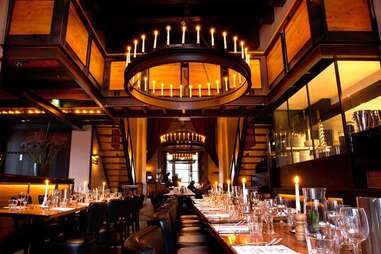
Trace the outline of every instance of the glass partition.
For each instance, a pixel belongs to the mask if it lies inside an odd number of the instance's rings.
[[[349,134],[356,132],[367,130],[371,128],[375,128],[381,125],[381,67],[379,61],[338,61],[338,68],[340,77],[342,94],[342,103],[345,114],[346,123]]]
[[[274,131],[273,136],[276,158],[276,166],[281,167],[292,163],[292,154],[290,140],[290,133],[291,133],[289,121],[288,110],[288,105],[287,101],[280,106],[275,110],[273,122],[274,122]]]

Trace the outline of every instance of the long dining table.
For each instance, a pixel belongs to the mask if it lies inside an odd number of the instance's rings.
[[[249,234],[248,225],[244,223],[239,224],[239,226],[234,226],[238,224],[225,212],[214,207],[212,207],[201,200],[194,200],[194,206],[196,211],[207,226],[212,236],[214,237],[227,253],[236,254],[265,253],[279,253],[290,254],[295,253],[306,254],[308,253],[305,241],[297,241],[294,234],[286,224],[274,224],[275,235],[264,233],[260,235]],[[266,246],[270,243],[276,243],[276,245]]]

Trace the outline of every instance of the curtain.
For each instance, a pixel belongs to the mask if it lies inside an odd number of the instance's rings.
[[[217,166],[218,164],[218,157],[216,151],[216,142],[215,138],[217,119],[215,118],[192,118],[192,123],[194,128],[196,132],[200,134],[205,135],[206,138],[205,149],[212,159]]]
[[[169,128],[171,123],[173,120],[172,119],[154,118],[152,119],[148,119],[148,123],[147,144],[147,152],[148,150],[147,157],[147,161],[150,160],[157,150],[160,144],[160,135],[161,135],[167,132]]]

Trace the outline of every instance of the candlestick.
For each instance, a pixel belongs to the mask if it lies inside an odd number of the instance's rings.
[[[185,38],[186,26],[184,26],[186,25],[182,26],[182,44],[185,44]]]
[[[146,52],[145,51],[145,36],[144,33],[141,37],[142,41],[142,53]]]
[[[153,49],[156,49],[157,44],[157,40],[158,32],[156,29],[154,32],[154,38]]]
[[[238,37],[236,36],[233,37],[234,45],[234,53],[237,53],[237,41]]]
[[[173,97],[173,86],[174,85],[170,84],[170,97]]]
[[[167,44],[169,47],[170,43],[170,31],[171,27],[168,25],[167,27],[166,25],[167,35]]]
[[[214,47],[215,45],[214,41],[214,37],[215,29],[213,28],[210,29],[211,37],[211,46]]]
[[[198,24],[196,27],[197,34],[197,38],[196,43],[199,44],[200,44],[200,27]]]
[[[147,79],[149,78],[145,77],[144,78],[144,90],[147,91]]]
[[[153,86],[152,93],[155,94],[155,90],[156,82],[154,79],[152,82]]]
[[[218,94],[219,92],[219,80],[216,80],[216,90]]]
[[[106,182],[102,182],[102,195],[104,199],[105,189]]]
[[[225,86],[225,91],[228,91],[228,77],[225,76],[224,78]]]
[[[212,95],[211,94],[211,87],[210,82],[207,83],[208,89],[208,96]]]
[[[244,41],[242,41],[240,42],[241,50],[241,56],[243,60],[244,58]]]
[[[202,97],[201,88],[201,84],[198,85],[199,93],[199,97]]]
[[[235,89],[236,85],[236,74],[233,74],[233,86]]]
[[[134,50],[133,57],[136,58],[137,50],[138,39],[137,41],[135,38],[134,43]]]
[[[182,97],[182,96],[183,90],[182,92],[183,88],[183,85],[180,84],[179,92],[180,96],[181,99]]]
[[[295,187],[295,198],[296,206],[296,210],[298,213],[301,212],[300,196],[299,191],[299,177],[297,176],[296,175],[294,179]]]
[[[227,38],[227,32],[225,31],[221,34],[223,35],[224,49],[227,49],[227,41],[226,36]]]
[[[189,85],[189,96],[191,99],[192,95],[192,85]]]
[[[131,47],[129,46],[127,46],[126,61],[125,67],[126,66],[131,62]]]

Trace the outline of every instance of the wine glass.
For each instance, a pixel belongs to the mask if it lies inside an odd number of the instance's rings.
[[[345,238],[349,240],[353,247],[353,253],[360,253],[359,249],[361,242],[365,241],[369,235],[369,226],[366,214],[364,208],[345,207],[341,207],[340,209],[338,222],[341,232]]]
[[[337,223],[340,210],[340,209],[343,205],[342,201],[340,200],[326,200],[325,203],[325,209],[327,222],[333,227],[337,227]]]

